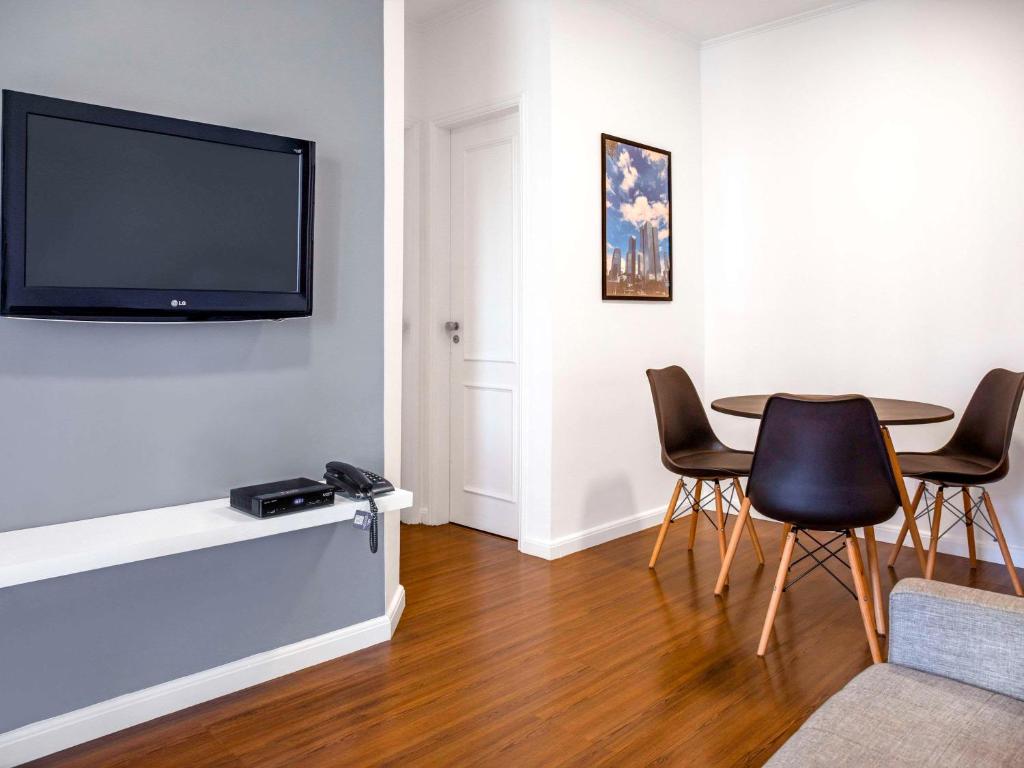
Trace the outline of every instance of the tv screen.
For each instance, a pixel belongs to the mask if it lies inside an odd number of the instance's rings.
[[[314,143],[5,91],[3,130],[3,314],[86,319],[185,320],[279,318],[311,314]]]

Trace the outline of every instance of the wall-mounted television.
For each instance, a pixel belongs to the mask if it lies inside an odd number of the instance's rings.
[[[313,142],[68,101],[4,90],[2,118],[2,277],[0,315],[78,320],[169,321],[279,319],[312,314],[315,146]]]

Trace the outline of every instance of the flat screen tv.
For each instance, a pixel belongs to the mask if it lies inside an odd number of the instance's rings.
[[[311,315],[315,147],[313,142],[67,101],[4,90],[2,152],[2,278],[0,315],[75,320],[170,321],[276,319]]]

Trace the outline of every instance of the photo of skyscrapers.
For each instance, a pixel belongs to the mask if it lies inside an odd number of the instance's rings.
[[[603,200],[603,228],[602,278],[603,299],[672,300],[671,207],[671,154],[666,151],[602,134]]]

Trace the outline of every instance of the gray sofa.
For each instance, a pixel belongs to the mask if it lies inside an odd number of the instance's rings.
[[[821,706],[766,764],[772,768],[878,766],[1024,766],[1024,599],[922,579],[904,579],[895,586],[890,597],[890,632],[889,663],[870,666]]]

